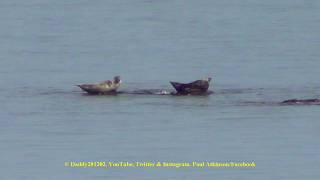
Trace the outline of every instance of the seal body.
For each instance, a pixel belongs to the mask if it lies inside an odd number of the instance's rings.
[[[170,82],[173,87],[174,87],[177,92],[176,94],[179,95],[199,95],[204,94],[208,91],[210,80],[211,82],[211,78],[207,78],[202,80],[197,80],[190,83],[184,83],[174,82]]]
[[[308,105],[319,104],[320,106],[320,99],[291,99],[283,101],[282,100],[281,104],[288,105]]]
[[[108,80],[97,84],[88,84],[76,85],[79,87],[84,91],[88,93],[89,94],[115,94],[117,90],[122,82],[119,76],[115,76],[113,81]]]

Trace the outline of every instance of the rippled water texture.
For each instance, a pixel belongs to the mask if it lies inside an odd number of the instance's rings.
[[[300,0],[242,0],[219,1],[215,0],[189,1],[177,0],[79,0],[75,1],[55,0],[1,0],[0,5],[0,146],[0,179],[185,179],[319,179],[319,143],[320,113],[318,105],[283,106],[278,103],[287,99],[320,98],[319,70],[320,42],[320,2],[315,0],[304,1]],[[209,161],[213,162],[248,161],[257,163],[255,168],[115,168],[111,169],[93,168],[64,168],[65,161],[165,161],[176,162]],[[212,75],[213,81],[210,88],[214,93],[208,96],[186,96],[152,95],[162,90],[173,91],[168,81],[188,82]],[[88,96],[74,85],[112,79],[114,75],[120,75],[124,81],[119,91],[126,92],[133,91],[153,93],[123,93],[116,96]]]

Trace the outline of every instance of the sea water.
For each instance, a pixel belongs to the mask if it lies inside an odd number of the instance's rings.
[[[293,98],[320,98],[319,70],[320,42],[320,2],[315,0],[268,0],[219,1],[215,0],[189,1],[177,0],[79,0],[75,1],[55,0],[1,0],[0,5],[0,159],[0,179],[290,179],[319,179],[320,144],[318,139],[320,124],[319,106],[280,106],[278,102]],[[121,75],[123,83],[119,90],[128,91],[149,89],[157,91],[174,91],[168,81],[189,82],[209,76],[213,78],[210,88],[214,93],[209,96],[181,96],[138,94],[120,94],[116,96],[88,96],[74,85],[85,83],[94,83],[112,78],[116,75]],[[69,162],[139,163],[145,165],[137,167],[68,167]],[[193,163],[255,163],[255,167],[176,167],[177,163]],[[165,163],[176,163],[169,167],[151,167],[158,162]]]

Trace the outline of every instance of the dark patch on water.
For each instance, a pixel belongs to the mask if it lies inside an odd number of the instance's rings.
[[[117,93],[121,94],[125,94],[140,95],[169,95],[174,92],[171,91],[166,89],[137,89],[135,90],[131,90],[133,91],[127,90],[120,91]]]
[[[235,103],[241,106],[298,106],[315,105],[320,105],[320,101],[316,102],[308,102],[304,100],[299,100],[301,101],[293,102],[288,102],[284,101],[280,102],[276,102],[260,101],[246,101]]]

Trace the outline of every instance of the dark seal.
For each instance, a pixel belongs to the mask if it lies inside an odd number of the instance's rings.
[[[170,82],[173,87],[174,87],[177,92],[176,95],[199,95],[206,94],[208,90],[210,84],[209,84],[211,80],[211,77],[200,80],[197,80],[190,83],[184,83],[174,82]]]
[[[320,99],[291,99],[283,101],[282,100],[281,104],[286,105],[313,105],[315,104],[320,105]]]

